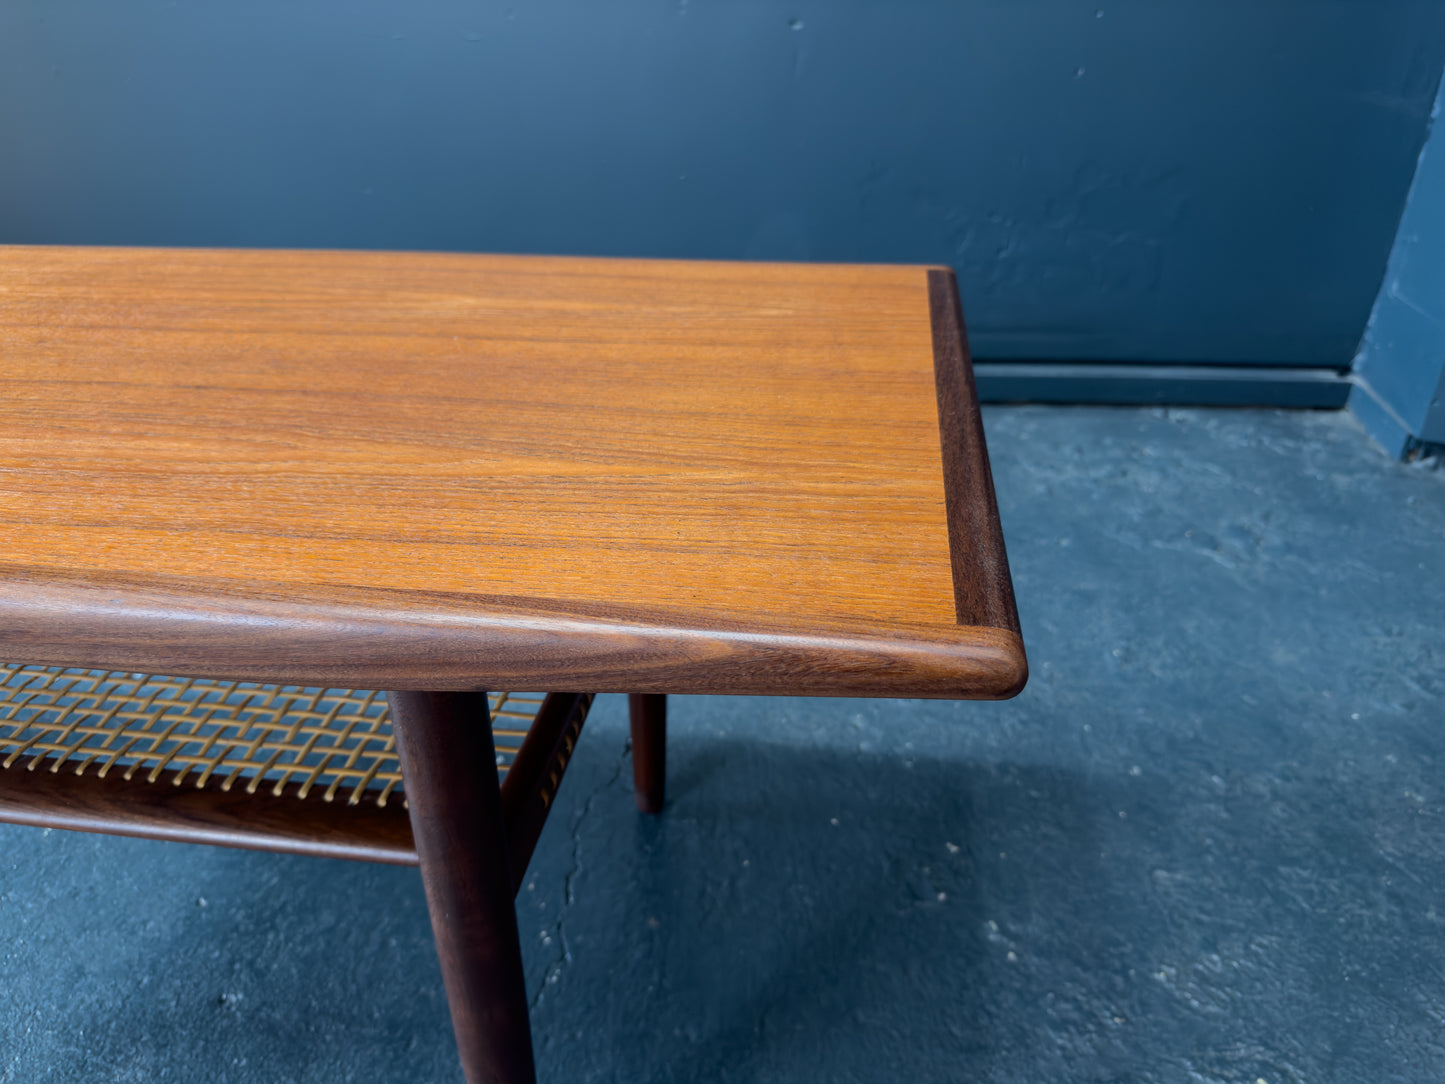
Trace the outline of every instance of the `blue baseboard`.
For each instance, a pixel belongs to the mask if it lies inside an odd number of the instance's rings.
[[[1238,406],[1338,409],[1346,405],[1352,386],[1350,377],[1336,369],[1225,365],[1167,365],[1079,362],[977,361],[974,366],[980,399],[985,402],[1079,403],[1125,405]]]

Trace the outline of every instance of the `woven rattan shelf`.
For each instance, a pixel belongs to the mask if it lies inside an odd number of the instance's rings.
[[[383,693],[0,663],[0,820],[391,861],[415,861],[387,699]],[[498,770],[504,783],[547,700],[545,693],[489,693]],[[577,734],[563,735],[560,764],[550,766],[558,780]],[[557,782],[546,778],[538,800],[548,805]]]

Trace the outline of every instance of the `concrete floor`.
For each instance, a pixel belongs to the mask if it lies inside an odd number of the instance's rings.
[[[1020,699],[1004,704],[683,698],[672,701],[670,806],[655,820],[632,811],[623,699],[600,698],[518,904],[544,1081],[1153,1081],[1208,1082],[1437,1081],[1445,1079],[1445,655],[1445,470],[1386,461],[1346,414],[999,407],[985,414],[1033,678]],[[0,1081],[414,1082],[459,1079],[419,881],[414,871],[0,826]]]

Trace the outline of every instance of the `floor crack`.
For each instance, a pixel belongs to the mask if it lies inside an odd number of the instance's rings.
[[[573,957],[564,926],[567,915],[575,899],[574,881],[582,869],[580,830],[598,796],[614,787],[625,769],[631,750],[631,740],[625,740],[616,767],[607,780],[593,789],[582,803],[570,826],[571,846],[571,862],[563,881],[563,900],[552,926],[554,935],[561,947],[561,955],[549,965],[542,981],[531,1000],[530,1008],[535,1011],[542,1001],[547,988],[559,981],[561,974]]]

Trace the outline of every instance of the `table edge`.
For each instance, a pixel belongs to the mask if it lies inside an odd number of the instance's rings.
[[[965,329],[961,301],[954,271],[944,268],[927,271],[949,546],[958,624],[998,627],[1021,633]],[[970,515],[970,509],[987,511],[982,517]]]
[[[0,570],[0,650],[8,662],[363,689],[498,690],[856,696],[1003,699],[1020,692],[1029,673],[1021,639],[1013,630],[984,626],[878,628],[826,623],[807,633],[708,615],[630,613],[550,601],[328,588],[325,597],[288,586],[91,581],[35,570]]]
[[[614,256],[567,252],[557,253],[440,248],[354,248],[334,247],[258,246],[89,244],[73,244],[0,242],[0,258],[10,251],[54,255],[127,258],[135,254],[158,255],[168,254],[238,256],[255,259],[317,256],[342,259],[378,259],[492,261],[541,265],[545,264],[612,265],[617,268],[663,265],[728,268],[811,268],[842,271],[857,270],[909,271],[950,270],[937,265],[907,261],[813,260],[764,260],[741,258],[700,258],[680,256]]]

